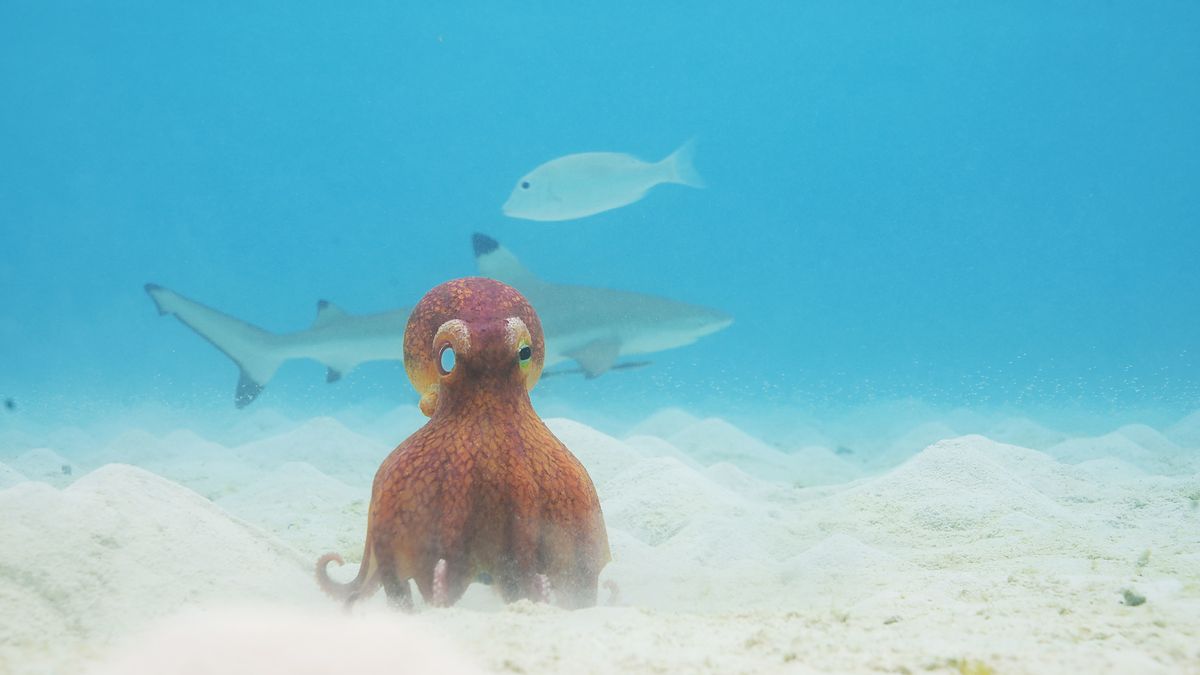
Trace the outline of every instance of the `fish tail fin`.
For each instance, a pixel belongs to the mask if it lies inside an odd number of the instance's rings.
[[[693,163],[696,142],[694,138],[686,142],[660,163],[667,168],[667,179],[672,182],[681,184],[696,188],[703,188],[707,186],[703,178],[695,168]]]
[[[276,345],[278,336],[197,302],[155,284],[146,284],[145,289],[155,303],[159,314],[172,314],[184,324],[215,346],[238,365],[240,373],[235,395],[235,406],[243,408],[255,399],[285,360],[278,352]]]

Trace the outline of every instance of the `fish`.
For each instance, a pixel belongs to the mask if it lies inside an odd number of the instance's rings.
[[[732,324],[732,318],[722,312],[654,296],[590,287],[554,284],[537,278],[506,248],[487,235],[475,234],[472,239],[479,274],[507,283],[525,294],[541,317],[546,337],[546,366],[574,360],[586,378],[594,378],[610,370],[643,366],[643,362],[618,364],[621,356],[651,353],[686,345]],[[239,377],[234,396],[235,407],[243,408],[254,401],[284,362],[295,359],[313,359],[327,366],[326,382],[336,382],[360,364],[375,361],[403,361],[403,333],[409,317],[409,307],[368,314],[351,314],[328,300],[318,300],[316,318],[308,329],[287,333],[273,333],[159,285],[150,282],[144,287],[160,315],[171,315],[212,344],[239,367]]]
[[[641,200],[652,187],[665,183],[674,183],[696,188],[706,187],[704,181],[693,165],[694,140],[690,140],[660,162],[647,162],[628,154],[608,152],[590,152],[566,155],[544,163],[519,179],[501,210],[508,217],[539,221],[561,221],[581,218],[628,205]]]

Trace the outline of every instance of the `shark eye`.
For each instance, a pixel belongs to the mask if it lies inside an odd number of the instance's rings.
[[[441,375],[447,375],[454,370],[456,360],[454,351],[451,345],[447,344],[442,347],[439,353],[438,364]]]
[[[531,185],[529,181],[522,181],[519,186],[523,189],[529,189]]]
[[[526,368],[529,366],[532,356],[532,350],[530,345],[524,343],[518,351],[519,362],[520,368]]]

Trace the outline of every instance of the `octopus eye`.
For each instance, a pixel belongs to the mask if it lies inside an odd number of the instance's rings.
[[[453,371],[456,362],[455,353],[452,347],[447,344],[440,349],[439,356],[439,370],[442,375],[447,375]]]
[[[531,346],[526,344],[521,346],[518,352],[520,367],[525,368],[529,366],[532,356],[532,351]]]
[[[531,185],[529,181],[523,181],[519,184],[521,188],[526,190],[530,188]]]

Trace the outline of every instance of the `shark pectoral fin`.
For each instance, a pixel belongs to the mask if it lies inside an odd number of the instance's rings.
[[[621,342],[616,338],[606,338],[588,343],[580,348],[564,354],[578,362],[588,379],[594,378],[611,369],[619,356]]]
[[[341,371],[332,367],[327,368],[326,382],[331,383],[335,382],[341,379],[342,375]]]
[[[239,379],[235,394],[235,406],[240,409],[246,406],[256,399],[263,389],[263,385],[254,380],[244,369],[241,369]]]
[[[163,293],[170,293],[166,289],[156,284],[150,283],[146,283],[143,288],[150,296],[155,304],[156,311],[160,316],[169,313],[169,310],[165,309],[160,298]]]

